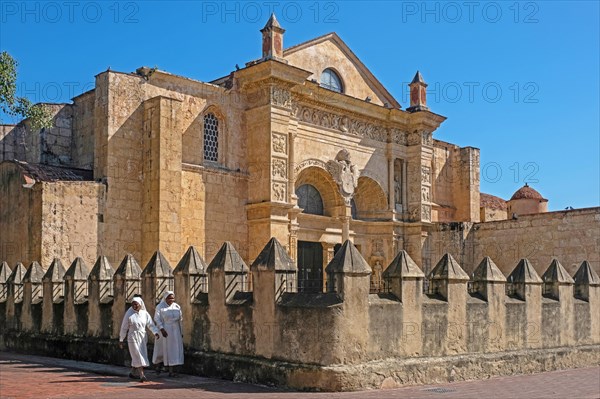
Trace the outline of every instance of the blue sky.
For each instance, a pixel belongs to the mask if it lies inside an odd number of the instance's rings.
[[[11,53],[19,62],[18,92],[34,101],[65,102],[93,86],[94,75],[108,68],[130,72],[143,65],[206,81],[228,74],[235,66],[260,57],[260,30],[273,10],[286,31],[284,41],[286,48],[334,30],[406,109],[408,100],[406,83],[420,70],[429,86],[428,104],[431,110],[449,118],[434,134],[435,138],[464,146],[472,146],[481,149],[481,190],[507,199],[526,181],[548,199],[550,210],[599,206],[600,180],[600,84],[599,1],[446,1],[440,2],[406,1],[384,2],[341,1],[305,2],[263,1],[231,2],[214,1],[196,2],[125,1],[121,2],[54,1],[44,2],[2,1],[0,5],[0,49]]]

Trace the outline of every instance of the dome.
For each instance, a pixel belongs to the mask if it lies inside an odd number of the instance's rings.
[[[514,193],[510,200],[526,199],[530,199],[545,200],[538,191],[528,186],[527,182],[524,187],[522,187]]]

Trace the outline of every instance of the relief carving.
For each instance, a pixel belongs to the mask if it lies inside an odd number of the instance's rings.
[[[287,153],[286,146],[287,148],[287,139],[285,135],[277,134],[273,134],[272,137],[272,147],[274,152],[285,154]]]
[[[402,161],[399,159],[395,159],[394,164],[394,188],[395,204],[402,204]]]
[[[383,239],[373,239],[372,242],[372,256],[375,257],[383,257],[384,255]]]
[[[340,192],[346,203],[348,206],[350,203],[355,189],[358,183],[359,172],[356,166],[351,163],[349,150],[343,149],[339,151],[334,160],[327,161],[327,169],[332,176],[334,180],[338,185]]]
[[[421,198],[423,202],[430,202],[430,191],[429,187],[421,187],[421,194],[422,192]]]
[[[304,122],[320,126],[337,130],[359,136],[368,138],[379,141],[386,142],[388,134],[387,129],[376,124],[356,119],[351,119],[347,116],[339,115],[333,113],[304,106],[293,106],[294,115],[300,120]]]
[[[426,166],[422,166],[421,168],[422,174],[422,180],[421,178],[422,183],[428,184],[432,183],[431,182],[430,176],[431,170],[430,168]]]
[[[391,139],[393,143],[402,145],[406,145],[408,144],[408,140],[406,132],[403,132],[398,129],[392,129],[391,134]]]
[[[433,144],[432,133],[426,132],[422,132],[422,144],[425,145],[432,146]]]
[[[422,220],[427,221],[431,221],[431,208],[428,206],[422,206],[421,211],[421,216]]]
[[[271,104],[288,108],[290,108],[292,104],[291,98],[291,94],[288,90],[275,86],[271,86]]]
[[[276,182],[272,184],[272,186],[273,196],[275,201],[285,202],[286,190],[286,184],[284,183],[278,183]]]
[[[327,164],[324,162],[318,159],[308,159],[301,162],[297,165],[294,168],[294,175],[297,176],[300,171],[308,167],[315,166],[327,170]]]
[[[287,179],[287,168],[286,161],[281,159],[274,159],[272,163],[272,174],[273,178]]]

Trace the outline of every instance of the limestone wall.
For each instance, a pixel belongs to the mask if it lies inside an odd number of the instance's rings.
[[[44,182],[42,188],[40,231],[41,241],[41,257],[37,258],[44,267],[50,264],[54,258],[63,259],[67,261],[72,260],[79,256],[91,264],[103,253],[104,248],[99,246],[98,237],[99,222],[102,218],[102,212],[105,193],[105,186],[95,182]]]
[[[445,255],[429,275],[432,284],[425,295],[422,290],[423,274],[406,252],[401,252],[386,270],[386,289],[380,294],[369,294],[369,266],[348,240],[328,265],[330,285],[324,293],[296,293],[294,264],[277,241],[271,240],[248,271],[234,247],[226,243],[207,267],[201,257],[184,256],[175,269],[174,288],[185,316],[184,340],[189,350],[224,356],[236,355],[242,359],[261,358],[265,365],[281,361],[297,365],[299,375],[288,376],[284,383],[296,386],[342,389],[356,384],[341,384],[330,367],[367,367],[391,359],[426,359],[479,354],[508,354],[514,351],[548,350],[548,356],[554,356],[552,350],[580,347],[600,355],[600,321],[597,310],[600,305],[600,278],[584,263],[573,283],[559,264],[541,280],[525,262],[515,268],[513,280],[507,282],[490,260],[478,268],[478,273],[471,281],[451,255]],[[93,337],[116,339],[119,321],[134,293],[141,293],[149,309],[154,308],[154,287],[173,284],[172,276],[148,270],[153,266],[150,262],[144,271],[130,267],[134,259],[129,256],[115,274],[104,258],[99,258],[91,274],[81,259],[69,266],[77,269],[58,297],[52,284],[62,287],[61,280],[52,275],[21,280],[13,273],[0,288],[8,293],[0,299],[0,307],[9,328],[3,331],[1,343],[10,347],[22,345],[32,333],[38,341],[78,339],[82,344]],[[311,382],[305,379],[308,366],[321,371],[319,379]],[[16,333],[21,334],[21,345],[12,338]],[[252,285],[246,284],[252,273]]]
[[[468,273],[472,272],[484,256],[492,257],[502,272],[507,275],[521,258],[529,258],[537,272],[541,274],[548,266],[554,257],[558,258],[570,274],[574,273],[582,260],[587,259],[596,271],[600,273],[600,243],[598,233],[600,229],[600,208],[581,209],[520,216],[515,220],[505,220],[471,224],[467,223],[444,223],[434,226],[428,238],[428,245],[424,250],[424,255],[431,259],[438,259],[445,252],[451,253],[463,266]]]
[[[16,165],[12,163],[2,163],[0,167],[0,257],[13,265],[17,262],[22,262],[27,265],[33,261],[41,258],[41,243],[42,205],[42,185],[35,185],[32,189],[23,188],[25,182],[22,175],[22,170]]]
[[[36,130],[31,129],[29,121],[25,120],[17,125],[2,125],[0,129],[0,161],[17,159],[31,163],[42,163],[61,166],[72,166],[71,154],[73,109],[71,105],[65,104],[43,104],[53,117],[53,127],[48,129]]]
[[[93,170],[94,154],[94,119],[95,91],[91,90],[73,99],[74,104],[73,107],[72,136],[71,155],[73,167],[90,170]]]

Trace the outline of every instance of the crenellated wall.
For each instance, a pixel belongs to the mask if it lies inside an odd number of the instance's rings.
[[[132,255],[127,255],[116,269],[102,256],[91,267],[78,257],[67,268],[56,258],[46,270],[35,261],[26,270],[21,264],[11,269],[5,261],[0,267],[0,315],[3,326],[0,348],[122,364],[126,360],[116,344],[120,321],[134,294],[141,294],[151,314],[165,291],[174,288],[183,313],[187,372],[272,383],[303,389],[346,390],[476,378],[590,365],[600,361],[600,279],[588,262],[584,261],[572,278],[558,260],[553,261],[541,278],[527,259],[522,259],[506,278],[490,258],[484,258],[470,277],[450,254],[444,254],[428,276],[428,289],[423,290],[425,275],[405,251],[400,251],[382,274],[386,287],[380,294],[369,294],[371,267],[352,243],[347,240],[327,266],[327,291],[320,293],[297,293],[297,266],[277,239],[271,239],[249,268],[231,243],[226,242],[208,265],[192,246],[173,269],[161,252],[156,252],[143,270]]]

